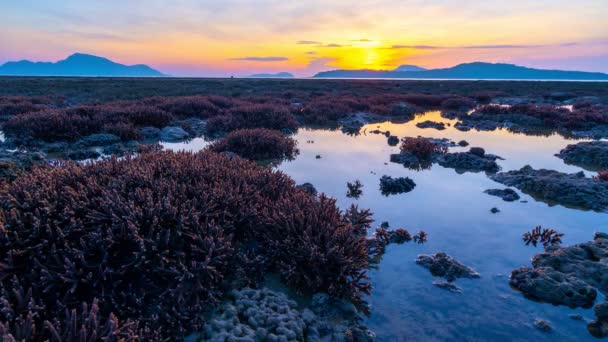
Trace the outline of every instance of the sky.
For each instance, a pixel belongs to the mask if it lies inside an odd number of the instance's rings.
[[[608,72],[608,0],[433,0],[305,0],[170,0],[62,0],[48,1],[26,0],[0,0],[0,64],[11,60],[58,61],[76,52],[102,56],[124,64],[147,64],[165,73],[177,76],[244,76],[254,73],[287,71],[302,77],[311,76],[319,71],[338,69],[393,69],[402,64],[412,64],[429,68],[448,67],[461,63],[477,61],[510,63],[540,68]]]

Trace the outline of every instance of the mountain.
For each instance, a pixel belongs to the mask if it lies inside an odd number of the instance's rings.
[[[511,64],[499,64],[478,62],[462,64],[449,68],[409,71],[401,71],[401,67],[392,71],[388,70],[384,71],[370,70],[336,70],[317,73],[314,77],[319,78],[395,78],[418,79],[479,79],[534,80],[608,80],[608,74],[596,72],[569,71],[537,69],[524,67]]]
[[[422,71],[426,71],[427,69],[414,65],[402,65],[393,70],[393,71],[398,72],[407,72]]]
[[[278,73],[273,74],[271,73],[266,73],[254,74],[247,77],[249,78],[294,78],[294,75],[290,73],[286,72],[280,72]]]
[[[0,75],[7,76],[102,76],[125,77],[158,77],[167,76],[160,72],[146,65],[141,64],[128,66],[114,62],[106,58],[85,54],[75,53],[63,60],[56,62],[33,62],[25,60],[14,62],[8,62],[0,66]]]

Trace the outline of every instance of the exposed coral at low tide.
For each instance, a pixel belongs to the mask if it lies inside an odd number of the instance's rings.
[[[386,175],[381,177],[380,182],[380,189],[382,194],[386,196],[403,193],[411,192],[416,186],[415,182],[408,177],[402,177],[394,178]]]
[[[292,289],[302,292],[323,292],[361,304],[371,287],[366,277],[369,263],[365,237],[359,233],[365,229],[369,211],[356,210],[347,214],[337,208],[334,200],[321,196],[317,198],[295,188],[294,182],[284,174],[239,158],[231,158],[206,151],[198,153],[149,152],[136,157],[116,158],[87,165],[64,163],[36,167],[3,186],[0,214],[0,321],[10,334],[19,334],[23,321],[32,316],[35,339],[49,339],[54,333],[43,321],[63,318],[63,312],[98,299],[99,314],[102,319],[115,315],[119,321],[132,322],[148,333],[167,338],[178,338],[204,325],[202,312],[213,307],[231,284],[252,283],[270,269],[274,269]]]
[[[582,142],[568,146],[560,151],[561,152],[555,155],[564,160],[568,164],[576,165],[578,166],[587,168],[591,170],[599,170],[608,169],[608,141],[591,141],[589,142]]]
[[[507,189],[488,189],[483,192],[492,196],[496,196],[502,198],[504,201],[511,202],[515,201],[520,199],[520,197],[517,193],[517,192],[509,188],[505,188]]]
[[[542,169],[536,170],[529,166],[524,166],[522,169],[499,173],[491,176],[490,178],[495,181],[506,185],[515,187],[537,199],[548,202],[550,204],[560,204],[571,207],[597,211],[604,211],[608,209],[608,182],[603,182],[595,180],[591,178],[587,178],[583,172],[572,174],[561,173],[557,171]]]
[[[462,264],[445,253],[443,252],[438,252],[433,255],[417,255],[416,263],[428,269],[433,276],[445,278],[449,283],[459,278],[478,278],[481,276],[476,271],[469,267]]]
[[[261,128],[254,129],[245,129],[233,131],[226,136],[212,143],[209,148],[216,152],[232,152],[244,158],[253,160],[284,159],[293,159],[298,152],[296,147],[297,143],[293,138],[284,135],[279,131]]]
[[[608,259],[608,235],[601,233],[596,233],[593,241],[565,247],[548,246],[544,252],[536,255],[532,258],[533,268],[527,267],[522,267],[512,271],[510,279],[511,286],[520,291],[528,298],[557,305],[565,305],[573,308],[578,307],[590,308],[594,303],[599,289],[605,296],[608,292],[608,267],[606,263]],[[599,333],[598,329],[603,329],[605,335],[607,331],[604,326],[608,314],[604,314],[605,303],[600,305],[597,311],[602,311],[598,318],[601,323],[596,324],[591,328],[596,329],[595,333]]]

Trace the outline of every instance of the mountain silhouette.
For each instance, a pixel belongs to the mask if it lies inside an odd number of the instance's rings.
[[[26,60],[15,62],[8,62],[0,66],[0,75],[7,76],[102,76],[125,77],[156,77],[167,76],[162,73],[146,65],[141,64],[128,66],[114,62],[106,58],[80,53],[75,53],[63,60],[56,62],[33,62]]]
[[[400,72],[421,71],[425,71],[428,69],[413,65],[402,65],[393,70],[393,71]]]
[[[294,75],[290,73],[286,72],[281,72],[277,73],[266,73],[254,74],[246,77],[251,78],[294,78]]]
[[[336,70],[317,73],[314,77],[319,78],[401,78],[424,79],[486,79],[509,80],[608,80],[608,74],[596,72],[571,71],[536,69],[509,64],[476,62],[470,63],[462,64],[449,68],[422,70],[411,69],[404,72],[401,66],[395,70]]]

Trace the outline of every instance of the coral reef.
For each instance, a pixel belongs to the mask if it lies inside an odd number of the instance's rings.
[[[252,282],[271,269],[276,269],[288,285],[300,292],[319,291],[360,304],[371,288],[367,280],[368,258],[365,237],[358,234],[370,213],[357,210],[358,223],[337,208],[334,201],[323,196],[316,198],[303,191],[297,190],[293,181],[282,173],[239,158],[231,158],[207,151],[195,153],[145,152],[137,157],[115,158],[86,165],[67,162],[37,166],[4,186],[0,200],[0,321],[14,336],[29,314],[37,328],[84,302],[91,303],[97,297],[100,317],[109,317],[112,313],[121,321],[134,321],[142,331],[166,338],[178,338],[203,327],[203,310],[210,309],[221,298],[227,284]],[[59,325],[52,324],[61,335]]]
[[[565,305],[573,308],[578,307],[588,308],[592,306],[597,296],[596,288],[604,294],[608,293],[608,267],[605,262],[608,257],[608,235],[603,233],[596,233],[593,241],[565,247],[548,246],[544,253],[537,254],[532,259],[533,268],[522,267],[512,271],[510,281],[511,286],[520,291],[528,298],[558,305]]]
[[[445,253],[443,252],[438,252],[433,255],[417,255],[416,263],[428,269],[433,276],[445,278],[449,283],[459,278],[480,278],[479,274],[471,268],[462,264]]]
[[[390,195],[404,193],[412,191],[416,185],[413,180],[407,177],[403,177],[393,178],[389,176],[385,175],[380,178],[380,189],[383,195],[387,196]]]
[[[496,174],[489,177],[495,181],[506,185],[515,187],[537,199],[548,202],[550,204],[560,204],[571,207],[597,211],[605,211],[608,207],[608,183],[595,181],[594,179],[585,177],[583,172],[572,174],[561,173],[557,171],[541,169],[537,170],[527,165],[520,169]]]
[[[562,159],[568,164],[576,165],[587,168],[591,170],[599,170],[608,168],[608,141],[591,141],[589,142],[582,142],[570,145],[560,151],[560,153],[555,155]]]
[[[444,123],[440,122],[436,122],[428,120],[422,122],[420,122],[415,125],[419,128],[425,129],[426,128],[432,128],[438,130],[444,130],[446,129],[446,125]]]
[[[482,148],[472,147],[469,152],[465,152],[447,153],[437,156],[436,161],[439,165],[449,168],[453,168],[458,172],[479,172],[483,171],[487,173],[496,173],[501,169],[496,162],[496,160],[501,158],[491,154],[486,154]]]
[[[226,136],[212,143],[209,148],[216,152],[232,152],[244,158],[254,160],[279,159],[293,159],[298,152],[296,147],[297,143],[293,138],[284,135],[279,131],[261,128],[254,129],[244,129],[233,131]]]
[[[484,193],[502,198],[505,201],[510,202],[515,201],[520,199],[520,197],[517,193],[517,192],[509,188],[505,188],[507,189],[488,189],[484,191]]]

